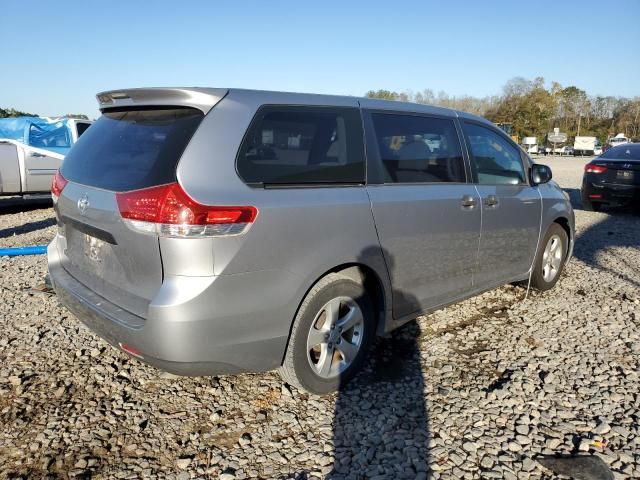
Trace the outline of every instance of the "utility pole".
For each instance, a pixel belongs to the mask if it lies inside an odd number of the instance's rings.
[[[585,104],[585,100],[583,100],[579,106],[578,114],[579,114],[577,129],[577,136],[581,135],[580,134],[581,120],[582,112],[584,108]]]

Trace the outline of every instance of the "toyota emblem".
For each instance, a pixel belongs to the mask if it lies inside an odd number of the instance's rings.
[[[84,215],[87,209],[90,205],[89,199],[86,193],[79,198],[79,199],[77,203],[77,207],[81,215]]]

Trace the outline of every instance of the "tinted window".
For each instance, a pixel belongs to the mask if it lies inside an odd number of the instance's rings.
[[[78,123],[76,124],[77,132],[77,137],[79,137],[92,125],[89,123]]]
[[[464,129],[468,139],[472,165],[477,175],[478,184],[519,184],[525,182],[525,175],[519,149],[497,133],[488,128],[473,124],[465,123]]]
[[[453,120],[437,118],[409,115],[374,113],[372,117],[382,167],[384,183],[414,183],[465,182],[464,160]]]
[[[608,150],[600,156],[600,158],[611,159],[640,160],[640,144],[626,144]]]
[[[318,183],[364,183],[365,173],[361,120],[359,109],[315,107],[265,107],[259,111],[251,126],[239,151],[237,166],[238,172],[242,179],[249,183],[285,184]]]
[[[127,191],[174,182],[176,178],[176,166],[187,144],[203,117],[202,112],[192,109],[158,109],[112,112],[105,113],[80,137],[63,162],[61,172],[68,180],[113,191]]]

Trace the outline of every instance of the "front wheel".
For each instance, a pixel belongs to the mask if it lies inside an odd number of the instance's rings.
[[[375,315],[372,302],[363,286],[350,278],[332,272],[319,281],[307,294],[295,318],[284,361],[278,372],[285,382],[314,394],[326,394],[337,390],[352,378],[362,366],[369,348],[375,336]]]
[[[568,250],[568,236],[565,230],[559,224],[555,223],[550,226],[540,244],[533,271],[531,277],[531,286],[541,291],[545,291],[553,288],[559,279],[565,263]]]

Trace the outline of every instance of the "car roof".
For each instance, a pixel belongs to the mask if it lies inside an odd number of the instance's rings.
[[[264,97],[266,101],[274,103],[305,104],[336,106],[343,106],[359,104],[363,108],[377,110],[388,110],[421,113],[469,119],[495,126],[494,124],[483,118],[472,114],[444,107],[391,100],[386,100],[363,97],[275,91],[251,89],[231,88],[172,87],[150,87],[107,91],[96,94],[101,109],[133,105],[149,105],[175,102],[179,105],[191,105],[202,110],[206,113],[223,97],[228,94],[232,94],[242,97]]]

